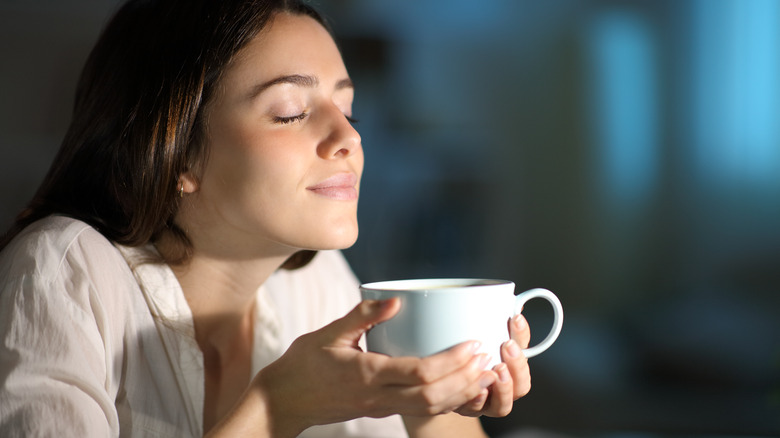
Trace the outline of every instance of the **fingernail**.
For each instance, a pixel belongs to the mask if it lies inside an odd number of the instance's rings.
[[[523,314],[519,314],[514,317],[514,322],[517,329],[522,330],[526,328],[527,324],[527,323],[525,319],[522,315]]]
[[[516,342],[512,339],[510,339],[510,340],[506,342],[506,346],[507,354],[512,358],[516,358],[520,356],[521,352],[520,348]]]
[[[481,346],[481,342],[477,341],[473,341],[469,346],[470,351],[473,353],[477,351]]]
[[[495,379],[492,374],[484,374],[480,379],[479,383],[481,388],[485,389],[492,385],[495,381]]]
[[[467,365],[472,368],[477,369],[479,369],[479,366],[481,362],[481,357],[478,355],[473,355],[469,361]]]
[[[509,381],[511,377],[508,371],[508,368],[506,364],[502,363],[498,366],[497,372],[499,377],[500,382],[505,382]]]
[[[468,365],[475,370],[483,370],[490,359],[485,353],[480,353],[482,354],[477,354],[472,357]]]

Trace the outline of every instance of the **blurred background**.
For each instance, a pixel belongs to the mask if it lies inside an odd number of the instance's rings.
[[[607,437],[704,436],[780,436],[780,24],[780,0],[394,0],[318,0],[313,3],[331,19],[358,92],[355,108],[367,160],[361,195],[361,238],[346,254],[361,280],[443,276],[504,278],[515,281],[519,290],[545,286],[559,294],[566,312],[563,332],[554,347],[531,361],[534,387],[508,418],[483,421],[491,436],[582,436]],[[5,228],[42,180],[67,126],[75,84],[81,65],[117,0],[0,0],[0,227]],[[553,319],[545,303],[530,302],[525,311],[538,342]]]

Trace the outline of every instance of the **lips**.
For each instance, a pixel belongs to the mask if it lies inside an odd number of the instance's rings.
[[[335,200],[340,200],[349,201],[358,199],[358,192],[356,187],[358,181],[357,177],[354,173],[344,172],[332,176],[314,185],[307,187],[308,190],[318,195]]]

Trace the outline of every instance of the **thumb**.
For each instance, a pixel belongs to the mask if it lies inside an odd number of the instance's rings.
[[[396,298],[391,298],[387,300],[364,300],[345,316],[326,326],[323,330],[328,332],[330,340],[330,344],[334,346],[351,347],[357,346],[360,338],[364,333],[377,324],[388,320],[397,314],[400,308],[400,299]]]

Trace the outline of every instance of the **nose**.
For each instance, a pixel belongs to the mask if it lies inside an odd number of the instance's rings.
[[[341,110],[334,105],[327,105],[323,119],[325,120],[325,129],[322,141],[319,143],[317,152],[320,157],[325,159],[340,158],[345,158],[350,156],[357,152],[362,150],[361,137]]]

